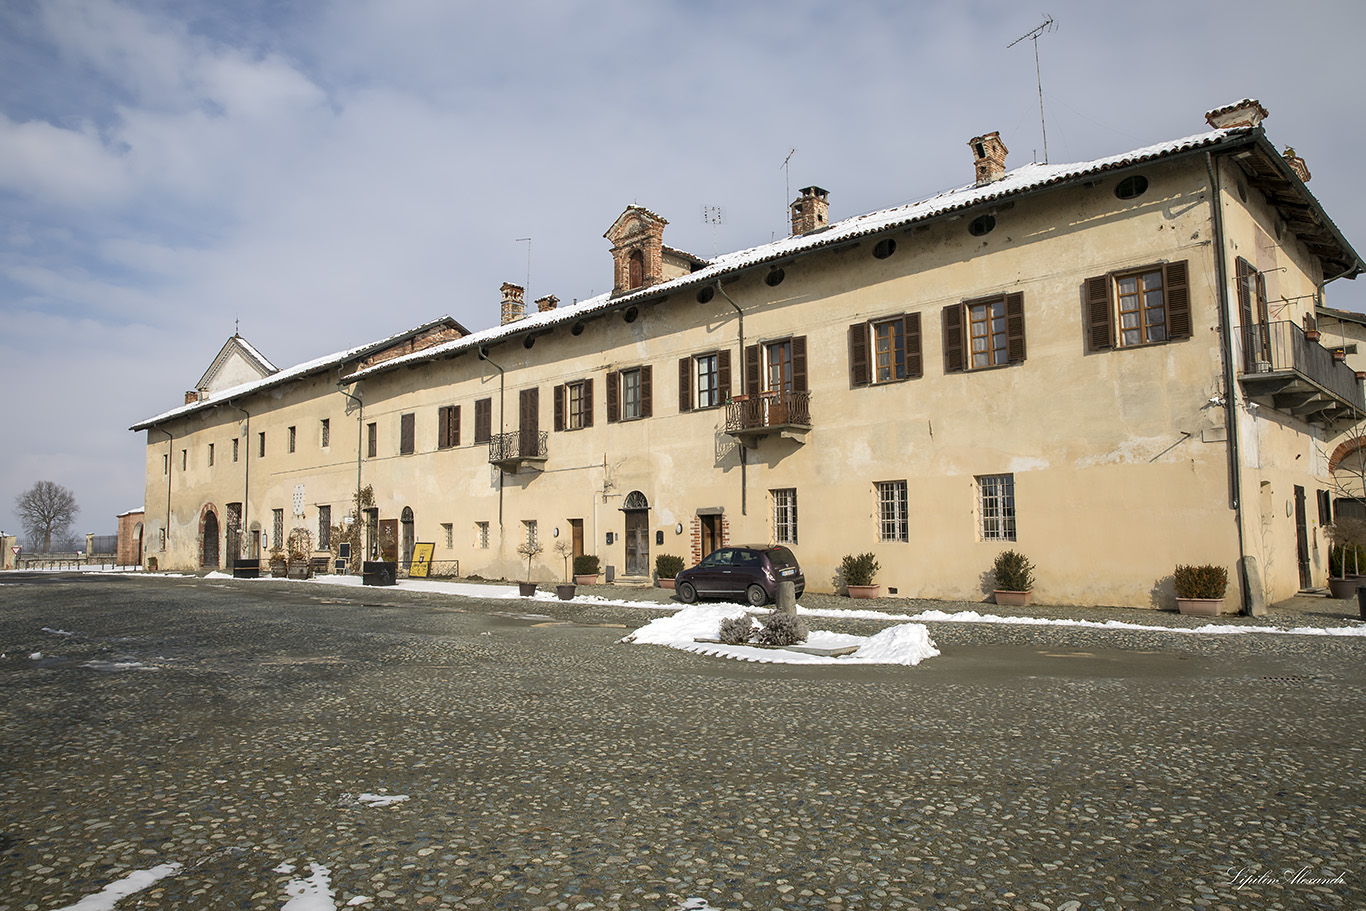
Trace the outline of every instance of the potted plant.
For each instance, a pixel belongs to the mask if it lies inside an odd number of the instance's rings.
[[[993,565],[993,574],[996,587],[994,591],[995,601],[998,605],[1020,607],[1026,606],[1031,602],[1034,579],[1034,566],[1028,558],[1012,549],[997,555]]]
[[[1330,572],[1329,587],[1334,598],[1342,599],[1353,597],[1363,581],[1360,572],[1366,557],[1366,520],[1350,517],[1340,516],[1325,529],[1332,544],[1329,555]]]
[[[571,543],[565,540],[559,540],[553,548],[563,558],[565,574],[565,582],[557,584],[556,591],[560,600],[572,600],[575,594],[576,587],[571,579],[569,569],[569,562],[573,554],[573,547]]]
[[[840,573],[850,598],[869,599],[878,597],[880,587],[874,581],[880,566],[873,553],[844,556],[841,563]]]
[[[519,590],[522,597],[530,597],[534,595],[536,590],[536,584],[531,582],[530,578],[533,559],[544,551],[539,541],[527,541],[517,547],[517,553],[527,559],[527,568],[526,581],[519,583]]]
[[[1178,608],[1182,614],[1198,616],[1217,616],[1222,612],[1228,581],[1228,575],[1225,567],[1212,565],[1177,565],[1173,576]]]
[[[272,577],[282,578],[287,576],[288,564],[283,550],[278,541],[270,552],[270,572]]]
[[[597,555],[585,554],[573,557],[573,581],[579,585],[591,585],[596,584],[599,571],[599,559]]]
[[[672,590],[677,574],[685,568],[683,558],[667,554],[659,554],[656,559],[656,571],[659,587]]]

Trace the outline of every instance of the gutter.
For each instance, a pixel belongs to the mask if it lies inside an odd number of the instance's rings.
[[[168,436],[168,447],[166,459],[167,491],[166,517],[165,522],[165,540],[162,550],[169,553],[171,536],[171,502],[173,462],[173,449],[174,437],[169,431],[162,428],[148,428],[157,429]]]
[[[354,519],[358,524],[361,520],[359,511],[362,482],[363,432],[363,401],[359,396],[353,395],[342,388],[342,381],[339,377],[337,388],[340,393],[358,404],[357,438],[357,473],[355,510],[357,514]]]

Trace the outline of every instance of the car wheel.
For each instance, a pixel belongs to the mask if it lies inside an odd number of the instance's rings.
[[[690,583],[685,581],[678,583],[676,587],[679,598],[686,604],[691,604],[697,602],[697,593],[695,587]]]
[[[769,600],[767,592],[758,584],[751,584],[746,591],[747,602],[752,606],[759,607],[765,605]]]

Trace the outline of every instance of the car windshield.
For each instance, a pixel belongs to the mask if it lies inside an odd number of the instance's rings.
[[[771,548],[768,552],[769,558],[774,567],[779,569],[798,566],[797,560],[793,554],[788,548],[781,546]]]

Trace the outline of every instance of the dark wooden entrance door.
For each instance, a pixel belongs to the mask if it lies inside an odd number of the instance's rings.
[[[1311,587],[1312,582],[1308,544],[1306,510],[1306,496],[1305,489],[1297,484],[1294,488],[1295,504],[1295,514],[1297,545],[1297,555],[1301,589],[1307,589]]]
[[[378,522],[378,536],[377,547],[379,555],[378,559],[389,562],[396,562],[398,558],[398,519],[383,519]]]
[[[242,549],[242,503],[227,503],[226,541],[226,552],[227,568],[232,569],[241,555]]]
[[[201,568],[214,569],[219,568],[219,525],[216,513],[210,512],[205,515],[203,523],[201,558]]]
[[[648,510],[633,510],[625,512],[625,539],[626,559],[625,574],[629,576],[645,576],[650,574],[649,557],[649,543]]]
[[[572,556],[576,557],[584,554],[584,530],[583,519],[570,519],[569,523],[571,531]]]
[[[721,515],[699,515],[701,530],[701,557],[706,557],[722,546]]]

